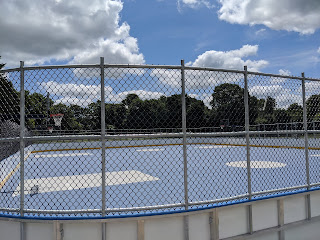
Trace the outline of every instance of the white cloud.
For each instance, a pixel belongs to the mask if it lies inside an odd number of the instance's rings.
[[[292,73],[288,70],[284,69],[280,69],[279,72],[280,75],[286,76],[290,76],[291,74]]]
[[[186,65],[193,67],[198,67],[222,69],[243,70],[244,66],[247,65],[249,71],[258,71],[268,65],[268,62],[264,60],[246,60],[246,58],[257,54],[258,46],[245,45],[239,49],[228,51],[208,51],[202,54],[193,62],[190,62]],[[187,89],[198,89],[216,86],[223,83],[236,83],[243,78],[243,74],[231,73],[226,73],[207,71],[185,70],[186,86]],[[181,77],[179,72],[177,72],[166,70],[158,70],[156,69],[152,71],[151,76],[157,77],[164,84],[174,88],[181,88]]]
[[[196,99],[199,100],[203,101],[204,105],[208,107],[210,109],[212,109],[212,107],[210,103],[213,99],[213,98],[212,94],[204,93],[200,94],[188,94],[188,96]]]
[[[249,91],[250,94],[257,97],[261,99],[265,99],[269,96],[275,99],[278,108],[288,108],[291,104],[295,103],[302,104],[302,98],[300,93],[294,89],[290,89],[282,86],[282,85],[275,84],[273,85],[257,85],[250,88]]]
[[[262,24],[272,29],[277,30],[295,31],[304,34],[313,34],[320,26],[320,0],[314,0],[303,1],[299,0],[255,0],[219,0],[221,7],[218,13],[220,19],[231,23],[255,25]]]
[[[203,94],[201,98],[201,99],[204,103],[209,109],[212,109],[212,104],[211,106],[210,102],[213,101],[213,97],[212,94]]]
[[[253,86],[253,87],[249,89],[249,93],[259,98],[265,98],[268,96],[274,97],[280,95],[283,89],[283,87],[279,85],[275,85],[265,86],[260,85],[258,86]]]
[[[84,107],[88,106],[90,103],[95,102],[97,101],[89,98],[81,99],[74,97],[70,97],[66,96],[68,97],[63,97],[58,99],[53,103],[58,104],[72,105],[76,105]]]
[[[27,65],[38,64],[42,64],[47,61],[58,60],[69,61],[72,63],[99,63],[99,56],[105,56],[105,63],[124,63],[139,64],[144,63],[144,57],[139,51],[137,39],[129,35],[130,27],[126,22],[120,23],[120,13],[123,7],[123,3],[119,0],[84,0],[80,1],[60,0],[48,0],[44,1],[40,0],[29,1],[19,0],[14,1],[2,1],[0,9],[0,32],[4,34],[0,34],[0,51],[4,62],[9,66],[13,66],[18,65],[19,60],[25,60]]]
[[[185,70],[185,83],[186,89],[197,89],[212,88],[223,83],[236,83],[243,78],[243,74],[231,73],[222,73],[218,72],[201,70],[202,71],[194,70]],[[152,77],[156,77],[164,84],[173,88],[181,88],[181,74],[172,74],[174,70],[154,70],[150,73]]]
[[[144,63],[144,58],[142,54],[139,54],[139,51],[137,43],[137,39],[129,36],[122,42],[117,42],[113,40],[107,39],[106,40],[102,39],[99,40],[97,45],[91,47],[91,46],[75,55],[73,61],[70,63],[96,63],[99,61],[99,57],[105,56],[105,63],[120,64],[126,63],[136,64],[140,64]]]
[[[165,96],[165,94],[159,92],[155,92],[143,90],[130,90],[132,91],[127,91],[119,93],[115,95],[111,96],[106,100],[109,100],[111,102],[120,102],[125,99],[128,94],[134,94],[138,95],[140,99],[145,100],[154,99],[158,99],[162,96]]]
[[[62,103],[68,105],[77,105],[85,107],[91,103],[101,99],[101,90],[100,85],[81,84],[69,83],[60,83],[52,81],[40,83],[40,85],[45,91],[49,93],[51,98],[55,99],[55,104]],[[112,87],[106,85],[105,90],[106,102],[118,103],[125,99],[128,94],[137,94],[141,100],[153,99],[157,99],[166,95],[159,92],[155,92],[143,90],[134,90],[115,93]]]
[[[49,93],[51,98],[57,98],[56,103],[63,103],[68,105],[75,104],[82,104],[86,105],[90,103],[101,99],[101,89],[100,85],[91,85],[71,83],[60,83],[52,81],[48,82],[42,82],[40,85],[45,91]],[[106,96],[111,95],[113,90],[110,86],[106,86],[105,89]]]
[[[306,96],[309,97],[312,95],[319,95],[320,93],[320,82],[316,81],[306,81],[305,86],[306,92]]]
[[[255,32],[256,35],[260,35],[264,33],[266,30],[264,27],[263,29],[261,29]]]
[[[258,50],[258,45],[243,45],[240,49],[228,51],[222,52],[224,51],[213,51],[215,50],[208,51],[197,57],[197,59],[190,65],[197,67],[204,67],[221,68],[226,69],[243,70],[244,65],[247,65],[249,71],[258,71],[262,68],[266,67],[268,64],[268,62],[264,60],[253,61],[251,60],[244,60],[243,58],[256,55]]]
[[[285,83],[287,79],[286,78],[276,77],[271,77],[270,82],[273,84],[281,84]],[[279,72],[280,75],[286,76],[290,76],[291,74],[292,73],[288,70],[284,69],[280,69]]]
[[[320,46],[317,51],[317,53],[319,53],[320,55]]]

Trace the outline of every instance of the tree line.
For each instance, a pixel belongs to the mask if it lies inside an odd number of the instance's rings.
[[[177,94],[169,96],[162,96],[157,99],[152,99],[142,100],[137,94],[128,94],[125,99],[118,103],[105,103],[105,116],[107,129],[143,129],[166,128],[181,128],[182,116],[182,104],[181,95]],[[245,120],[244,93],[244,89],[236,84],[225,83],[215,87],[209,107],[202,101],[186,94],[186,106],[187,128],[214,127],[218,127],[222,125],[227,125],[230,127],[244,126]],[[60,113],[64,114],[61,130],[99,130],[101,125],[101,101],[92,102],[88,106],[68,105],[61,103],[55,104],[53,100],[39,93],[31,93],[26,90],[25,97],[26,105],[25,109],[26,115],[26,125],[28,129],[43,129],[54,124],[52,119],[48,122],[48,114]],[[292,104],[286,108],[276,108],[276,100],[269,96],[260,99],[248,93],[250,120],[250,125],[279,123],[302,122],[303,118],[303,107],[297,103]],[[3,75],[0,78],[0,117],[2,121],[10,119],[19,123],[20,99],[20,95],[11,82]],[[313,95],[306,101],[308,121],[320,121],[320,95]]]

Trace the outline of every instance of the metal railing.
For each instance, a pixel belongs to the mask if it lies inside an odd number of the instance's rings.
[[[302,75],[298,77],[251,72],[245,67],[243,71],[188,67],[181,60],[181,66],[129,65],[109,65],[101,58],[100,64],[28,67],[21,62],[20,68],[0,70],[0,140],[1,144],[0,177],[0,215],[74,217],[109,217],[115,215],[145,214],[194,209],[246,201],[261,197],[311,189],[320,186],[317,158],[320,145],[318,141],[320,113],[320,79],[309,79]],[[57,126],[51,115],[60,113],[64,115],[61,126]]]

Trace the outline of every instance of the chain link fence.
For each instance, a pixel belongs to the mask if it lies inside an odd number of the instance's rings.
[[[153,214],[211,207],[252,200],[258,198],[310,190],[320,185],[319,169],[320,145],[318,140],[320,131],[320,79],[307,79],[304,75],[297,77],[248,72],[246,67],[241,71],[218,69],[196,68],[185,66],[183,60],[180,66],[120,65],[106,65],[102,57],[99,65],[80,65],[25,67],[22,61],[20,68],[0,70],[0,214],[6,216],[65,217],[108,217],[118,215]]]

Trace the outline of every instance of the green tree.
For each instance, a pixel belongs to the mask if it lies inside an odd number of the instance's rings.
[[[134,94],[128,94],[126,98],[122,101],[122,103],[125,107],[127,110],[126,118],[124,123],[125,127],[125,128],[132,129],[141,129],[145,128],[146,114],[147,110],[145,105],[144,105],[142,100],[140,99],[138,95]]]
[[[273,98],[269,96],[268,96],[266,100],[265,101],[264,113],[267,115],[272,115],[275,109],[276,105],[276,100]]]
[[[205,126],[206,120],[206,114],[208,111],[208,109],[203,102],[204,101],[198,100],[189,96],[186,96],[186,110],[187,114],[186,118],[187,124],[187,128],[198,128],[204,126]]]
[[[274,118],[276,123],[286,123],[290,122],[291,118],[291,117],[288,112],[287,110],[283,109],[275,109],[274,112]]]
[[[230,125],[244,126],[245,120],[244,90],[243,88],[236,84],[225,83],[215,87],[214,92],[212,95],[213,99],[210,103],[212,106],[212,110],[216,112],[215,115],[216,116],[214,125],[217,126],[219,125],[221,120],[227,119]],[[249,102],[249,106],[250,124],[254,123],[258,115],[258,100],[256,97],[252,96],[248,92]]]
[[[69,110],[71,114],[76,121],[79,125],[78,126],[80,130],[86,130],[90,129],[89,126],[91,123],[88,109],[84,107],[77,105],[73,104],[69,106]]]
[[[165,106],[166,110],[166,128],[181,128],[182,126],[182,101],[181,96],[180,94],[176,94],[166,98]]]
[[[145,115],[146,123],[146,128],[152,129],[159,128],[163,128],[167,126],[165,126],[166,112],[166,108],[165,101],[163,101],[165,97],[160,98],[162,99],[153,99],[145,100],[144,103],[144,109],[147,111]]]
[[[49,110],[47,105],[52,106],[54,102],[46,97],[39,93],[33,93],[31,94],[27,91],[25,91],[26,106],[25,110],[26,116],[26,124],[27,128],[42,128],[47,125],[46,124],[47,118],[49,113],[48,110]]]
[[[302,122],[303,120],[303,107],[296,103],[294,103],[289,106],[287,110],[287,114],[289,115],[291,123],[292,122]]]
[[[110,127],[118,129],[123,128],[123,125],[126,118],[126,108],[124,104],[106,104],[106,116],[105,114],[106,121],[106,125]]]
[[[64,114],[62,121],[61,128],[63,130],[79,130],[81,129],[81,125],[76,119],[74,115],[74,113],[69,106],[68,106],[64,104],[61,103],[51,106],[50,111],[52,114],[56,114],[61,113],[59,114]]]
[[[18,123],[20,119],[19,115],[20,111],[20,96],[19,92],[15,89],[11,81],[10,82],[4,74],[0,74],[0,120],[12,120]],[[4,64],[0,64],[0,70],[6,65]]]
[[[101,102],[99,99],[97,102],[93,103],[91,103],[87,106],[84,117],[85,117],[84,121],[85,129],[88,130],[101,130]]]
[[[273,98],[269,96],[265,99],[261,99],[257,100],[257,117],[255,121],[255,124],[268,124],[277,122],[276,119],[275,113],[276,105],[276,100]]]
[[[306,102],[307,110],[307,115],[308,121],[313,121],[315,117],[319,112],[320,114],[320,95],[312,95],[311,98],[310,96]]]

